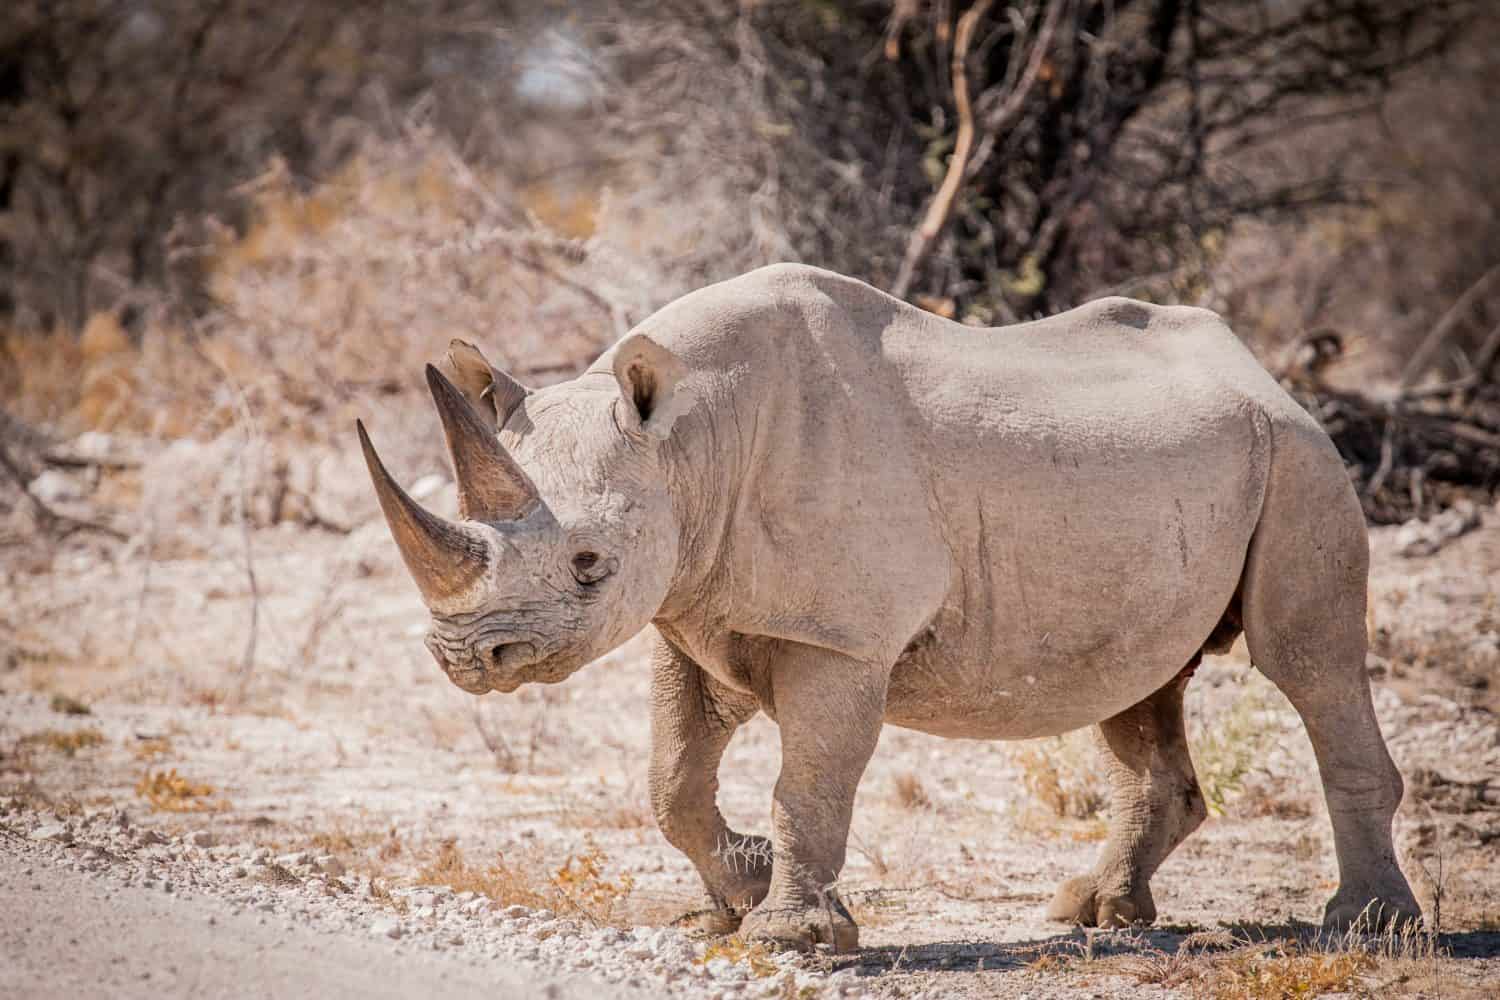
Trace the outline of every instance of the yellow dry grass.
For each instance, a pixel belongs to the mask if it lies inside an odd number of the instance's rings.
[[[1102,827],[1101,817],[1108,800],[1108,785],[1099,756],[1092,745],[1087,732],[1079,731],[1061,737],[1026,742],[1012,752],[1012,758],[1019,770],[1027,795],[1016,821],[1020,829],[1037,835],[1054,836],[1061,831],[1058,820],[1074,821],[1071,830],[1077,839],[1096,840]]]
[[[919,777],[915,773],[907,771],[898,774],[893,778],[893,783],[896,802],[905,810],[917,810],[929,808],[932,804],[931,799]]]
[[[754,978],[769,978],[781,970],[772,960],[772,954],[765,945],[759,942],[749,943],[736,934],[716,940],[709,944],[702,955],[697,960],[698,964],[705,965],[716,959],[724,959],[734,964],[744,964]]]
[[[47,729],[26,735],[20,742],[24,746],[43,747],[72,757],[80,750],[100,745],[104,742],[104,735],[97,728],[85,728],[69,730]]]
[[[194,782],[178,774],[176,768],[166,770],[147,770],[136,786],[136,794],[147,801],[154,810],[170,812],[194,812],[211,811],[222,808],[222,804],[214,801],[215,789],[210,785]]]
[[[418,869],[417,880],[420,884],[446,885],[456,891],[473,891],[499,904],[544,908],[583,917],[596,925],[628,925],[626,905],[635,889],[635,878],[627,872],[612,873],[611,860],[599,846],[586,838],[584,852],[568,856],[562,865],[551,870],[536,857],[517,862],[499,853],[491,863],[482,867],[470,864],[454,842],[444,842],[433,857]]]

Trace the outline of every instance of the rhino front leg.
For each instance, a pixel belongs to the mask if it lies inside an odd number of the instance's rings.
[[[1157,915],[1148,882],[1161,863],[1206,817],[1206,807],[1196,779],[1186,739],[1183,717],[1183,694],[1191,666],[1168,685],[1141,702],[1100,724],[1097,733],[1099,749],[1106,759],[1112,787],[1109,838],[1093,871],[1062,884],[1047,910],[1051,919],[1093,926],[1114,927],[1153,922]]]
[[[736,729],[759,710],[757,700],[722,686],[665,638],[657,635],[653,652],[650,793],[657,822],[667,840],[689,857],[700,874],[708,894],[711,908],[699,923],[712,933],[731,933],[738,927],[741,917],[766,896],[771,876],[771,847],[765,838],[738,834],[729,829],[717,806],[718,769],[723,752]]]
[[[888,670],[823,649],[788,643],[780,649],[770,665],[771,707],[781,733],[782,765],[772,806],[774,861],[769,894],[742,922],[744,937],[805,951],[822,942],[842,953],[858,946],[858,929],[834,889],[844,862],[854,797],[881,730]]]

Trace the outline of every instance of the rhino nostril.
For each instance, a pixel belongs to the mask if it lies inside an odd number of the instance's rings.
[[[491,662],[497,666],[502,663],[504,651],[514,644],[501,643],[493,646],[490,652]]]

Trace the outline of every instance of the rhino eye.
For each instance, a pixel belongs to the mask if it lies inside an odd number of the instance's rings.
[[[574,555],[571,561],[571,569],[575,578],[579,583],[586,584],[596,583],[609,575],[613,568],[612,561],[601,558],[597,553],[590,551],[583,551]]]

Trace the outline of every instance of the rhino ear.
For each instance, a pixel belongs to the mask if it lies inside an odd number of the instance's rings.
[[[677,356],[643,334],[630,334],[616,346],[613,364],[613,370],[621,391],[625,412],[633,427],[658,439],[667,439],[677,418],[692,406],[692,396],[681,383],[687,369]]]
[[[503,372],[493,367],[474,344],[455,338],[450,344],[443,366],[445,372],[478,414],[494,428],[502,427],[509,416],[532,391]]]

